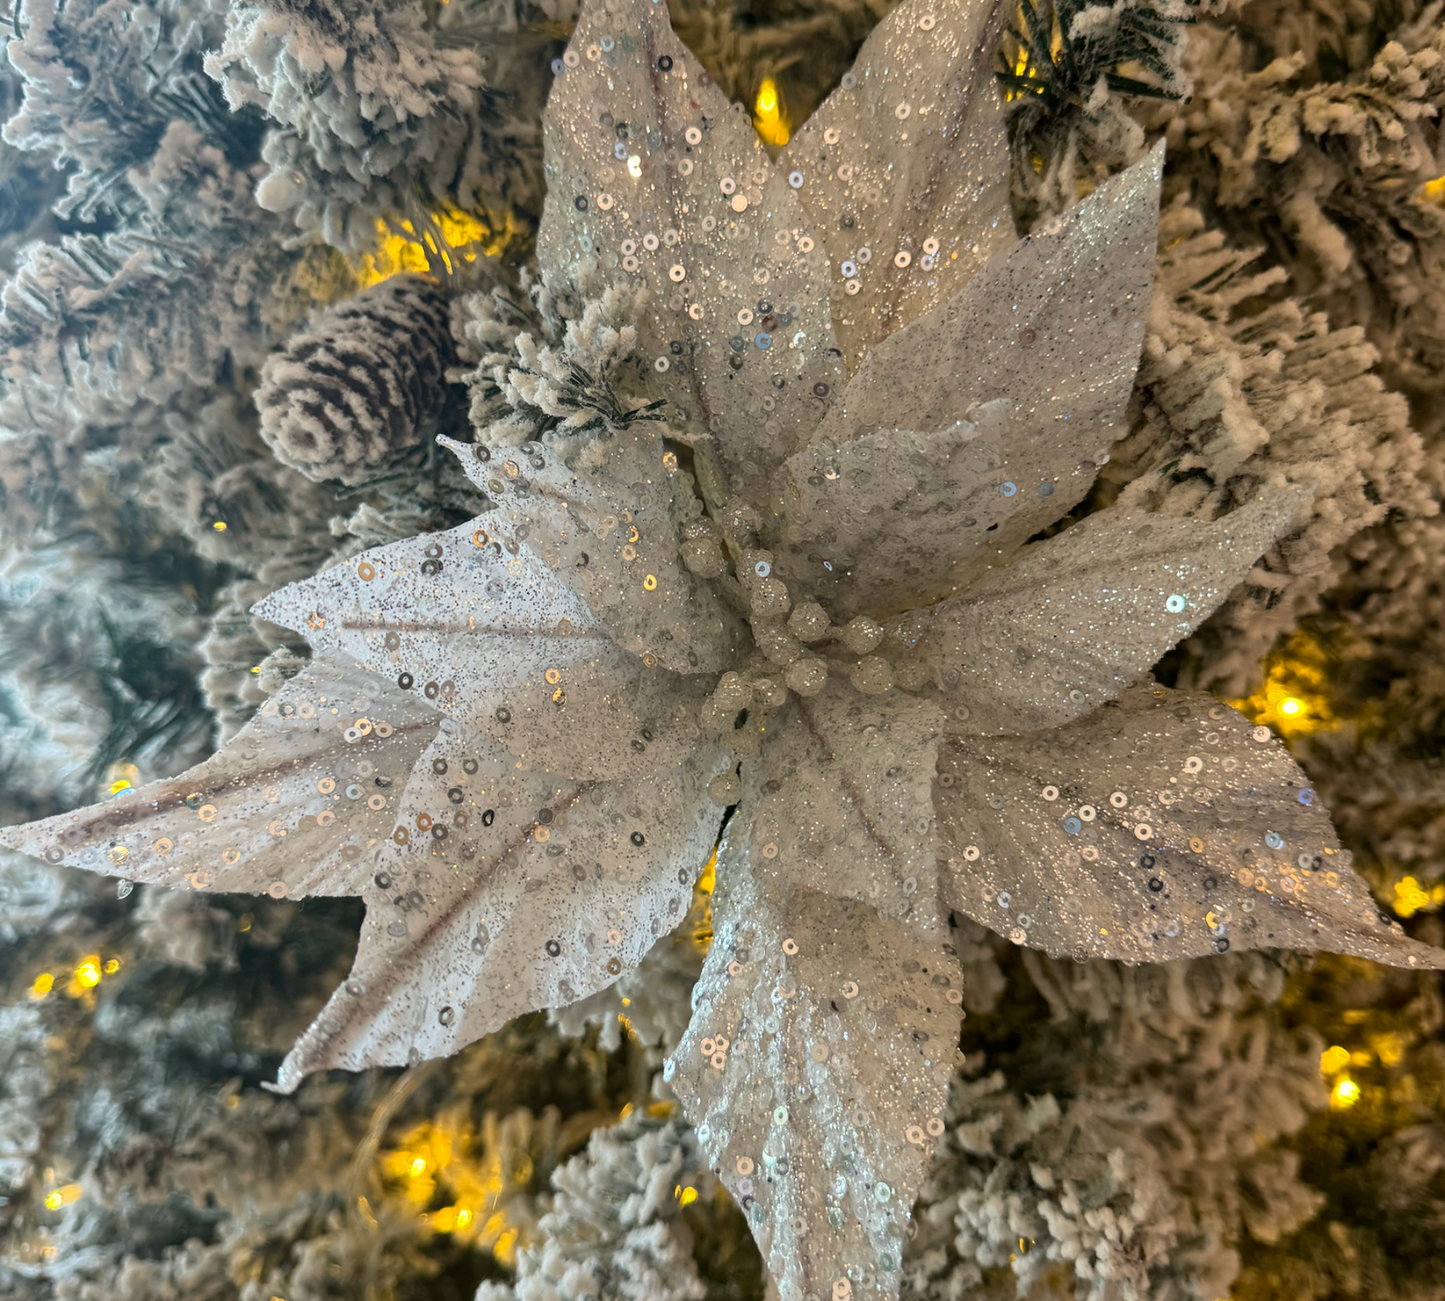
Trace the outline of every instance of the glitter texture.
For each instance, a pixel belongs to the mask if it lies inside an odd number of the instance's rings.
[[[368,911],[355,969],[281,1067],[282,1090],[321,1068],[403,1064],[453,1052],[523,1012],[580,1003],[635,968],[654,941],[680,921],[719,832],[713,934],[690,1024],[665,1073],[717,1175],[739,1202],[785,1301],[896,1297],[908,1220],[942,1123],[963,1011],[952,911],[1048,953],[1150,962],[1244,947],[1322,948],[1402,965],[1445,966],[1445,957],[1379,917],[1306,780],[1270,731],[1206,697],[1153,686],[1148,668],[1211,614],[1304,509],[1308,491],[1281,482],[1212,522],[1110,506],[1037,541],[1085,500],[1117,434],[1139,357],[1157,234],[1162,147],[1022,242],[1007,223],[1007,153],[989,60],[999,6],[904,0],[869,37],[855,69],[774,164],[741,107],[730,106],[651,0],[588,3],[557,72],[546,121],[548,201],[537,245],[544,289],[559,300],[605,286],[608,375],[575,382],[607,403],[561,401],[569,370],[528,343],[496,387],[548,416],[521,445],[446,444],[493,506],[466,524],[368,550],[264,599],[256,613],[305,636],[317,656],[205,765],[91,808],[0,833],[0,845],[128,880],[287,897],[359,893]]]

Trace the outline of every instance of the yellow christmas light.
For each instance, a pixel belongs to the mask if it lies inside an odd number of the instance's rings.
[[[699,952],[707,954],[713,937],[713,923],[711,909],[711,897],[716,887],[716,869],[717,851],[715,847],[696,884],[693,908],[695,919],[691,934],[692,942]]]
[[[1330,1100],[1331,1107],[1337,1110],[1349,1109],[1354,1106],[1359,1099],[1361,1093],[1360,1086],[1354,1081],[1348,1077],[1342,1077],[1333,1087]]]
[[[44,1197],[44,1204],[48,1210],[57,1210],[76,1201],[81,1197],[83,1190],[79,1184],[70,1183],[53,1189]]]
[[[1398,916],[1407,918],[1423,911],[1434,911],[1445,904],[1445,883],[1438,884],[1426,890],[1414,876],[1406,876],[1395,884],[1393,907]]]
[[[139,769],[133,764],[123,761],[110,765],[103,778],[105,788],[112,797],[133,788],[140,775]]]
[[[471,1218],[471,1213],[467,1208],[456,1206],[448,1206],[438,1210],[429,1218],[434,1231],[449,1234],[464,1228]]]
[[[33,1000],[39,1000],[44,998],[52,991],[54,983],[53,973],[43,972],[36,977],[29,990],[29,997]]]
[[[1254,722],[1272,727],[1286,737],[1300,736],[1333,726],[1336,721],[1329,704],[1323,649],[1307,632],[1301,631],[1293,636],[1283,650],[1269,659],[1265,665],[1266,677],[1261,687],[1249,697],[1228,702]]]
[[[1404,1036],[1397,1032],[1389,1032],[1371,1038],[1370,1042],[1380,1061],[1385,1067],[1394,1067],[1403,1060],[1407,1045]]]
[[[779,89],[773,78],[767,77],[760,84],[755,100],[753,119],[755,128],[762,141],[778,150],[788,143],[790,132]]]
[[[399,1147],[379,1154],[381,1172],[415,1208],[423,1211],[423,1220],[434,1233],[456,1235],[471,1247],[490,1251],[499,1263],[509,1268],[515,1264],[517,1250],[525,1243],[517,1226],[509,1222],[506,1200],[510,1191],[526,1189],[533,1176],[532,1157],[507,1143],[497,1117],[488,1114],[482,1135],[474,1133],[461,1112],[445,1113],[434,1122],[423,1122],[406,1133]],[[448,1203],[429,1211],[435,1200]]]
[[[500,226],[494,229],[477,216],[457,209],[445,208],[427,215],[441,237],[440,244],[429,230],[418,237],[412,221],[402,221],[396,227],[381,218],[376,223],[378,242],[376,251],[362,256],[356,270],[362,287],[369,287],[398,274],[430,274],[436,260],[449,271],[454,270],[457,259],[472,263],[478,256],[497,257],[510,245],[518,233],[518,227],[510,213],[504,214]]]
[[[1350,1054],[1348,1050],[1338,1045],[1327,1048],[1321,1055],[1320,1066],[1321,1073],[1328,1076],[1337,1074],[1345,1069],[1350,1063]]]

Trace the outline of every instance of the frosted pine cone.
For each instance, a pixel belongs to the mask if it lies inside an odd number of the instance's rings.
[[[256,397],[262,435],[278,459],[314,479],[337,479],[352,484],[419,442],[422,429],[440,413],[446,397],[445,371],[457,360],[448,325],[447,299],[438,284],[419,276],[400,276],[376,285],[324,313],[265,364]]]

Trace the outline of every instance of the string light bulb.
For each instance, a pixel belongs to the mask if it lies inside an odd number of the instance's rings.
[[[791,136],[779,89],[773,77],[765,77],[760,85],[755,98],[753,119],[756,131],[765,143],[775,148],[785,146]]]

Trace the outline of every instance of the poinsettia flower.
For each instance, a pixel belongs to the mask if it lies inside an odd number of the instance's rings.
[[[1249,947],[1329,949],[1387,962],[1441,967],[1443,957],[1379,915],[1302,773],[1271,734],[1206,696],[1153,686],[1148,667],[1211,613],[1298,513],[1307,493],[1285,486],[1212,522],[1107,508],[1037,542],[1084,499],[1120,425],[1138,358],[1153,266],[1161,156],[1157,151],[1033,236],[1016,242],[1007,215],[1008,158],[991,68],[993,8],[963,0],[904,0],[868,39],[855,68],[776,162],[675,37],[657,0],[608,0],[585,8],[555,83],[545,126],[550,196],[537,247],[544,281],[560,290],[604,270],[637,290],[636,346],[650,363],[649,420],[565,420],[523,447],[448,444],[496,506],[464,526],[373,549],[267,598],[258,613],[306,635],[316,655],[212,761],[130,796],[0,834],[0,844],[111,875],[202,890],[361,895],[368,911],[354,970],[280,1069],[282,1090],[319,1068],[394,1065],[453,1052],[522,1012],[573,1003],[614,982],[678,921],[723,822],[710,947],[688,1029],[665,1072],[722,1178],[742,1206],[783,1297],[894,1296],[910,1208],[938,1134],[963,1011],[952,913],[1054,954],[1150,962]]]

